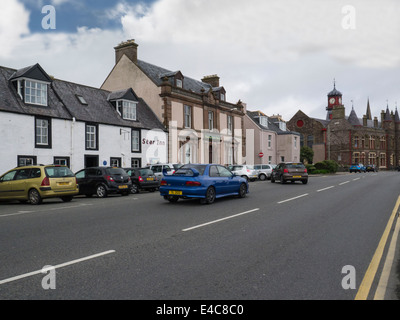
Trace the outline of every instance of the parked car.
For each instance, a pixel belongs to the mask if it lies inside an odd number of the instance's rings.
[[[296,181],[300,181],[304,184],[308,184],[308,173],[306,168],[303,163],[291,162],[285,162],[277,165],[272,172],[271,178],[271,182],[273,183],[278,180],[283,184],[287,182],[287,181],[291,181],[292,183]]]
[[[67,166],[53,165],[33,165],[31,166],[17,167],[7,172],[0,177],[0,200],[18,200],[22,202],[28,202],[33,205],[41,204],[43,199],[54,198],[60,198],[65,202],[71,201],[75,195],[79,192],[76,179],[72,171]]]
[[[130,177],[132,182],[131,193],[135,194],[142,190],[147,190],[153,192],[158,189],[160,185],[160,181],[154,174],[152,170],[145,168],[126,168],[124,169]]]
[[[358,173],[365,172],[366,172],[366,167],[362,164],[352,164],[349,169],[349,171],[350,173],[355,172],[360,172]]]
[[[378,169],[376,165],[372,164],[368,164],[365,168],[366,172],[378,172]]]
[[[129,195],[132,185],[132,183],[130,178],[126,171],[121,168],[115,167],[89,167],[91,168],[86,168],[79,171],[75,174],[79,185],[79,194],[91,197],[94,193],[100,198],[106,197],[110,194],[114,194]]]
[[[167,175],[170,175],[174,173],[178,168],[182,166],[182,164],[179,164],[168,163],[164,164],[154,164],[144,167],[151,170],[152,170],[156,177],[161,180],[161,179],[163,176],[163,171],[166,172]]]
[[[247,180],[234,174],[224,166],[215,164],[185,164],[174,173],[175,174],[164,176],[160,185],[160,195],[170,202],[176,202],[182,198],[186,199],[193,198],[201,199],[201,203],[211,204],[218,198],[229,196],[237,196],[241,198],[245,198],[249,190],[249,186]]]
[[[233,173],[246,179],[246,180],[255,181],[258,177],[258,173],[254,168],[252,165],[233,165],[228,167],[228,169]]]
[[[271,178],[271,174],[273,169],[273,166],[269,164],[261,164],[257,165],[254,165],[254,169],[256,170],[258,174],[258,178],[263,181]]]

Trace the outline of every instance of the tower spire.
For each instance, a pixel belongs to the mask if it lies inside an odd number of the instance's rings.
[[[370,110],[370,105],[369,96],[368,98],[367,107],[366,114],[367,120],[372,120],[371,109]]]

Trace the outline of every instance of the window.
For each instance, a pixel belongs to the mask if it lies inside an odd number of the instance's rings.
[[[229,115],[227,117],[227,124],[228,134],[232,134],[233,130],[233,117]]]
[[[134,168],[140,168],[141,166],[141,159],[139,158],[132,158],[131,161],[131,167]]]
[[[373,136],[370,136],[369,139],[369,149],[375,149],[375,140]]]
[[[84,98],[84,97],[80,95],[76,95],[77,98],[79,102],[83,105],[88,105],[88,104]]]
[[[358,148],[359,146],[359,138],[360,137],[356,136],[354,138],[354,148]]]
[[[90,124],[86,124],[86,133],[85,137],[86,141],[86,150],[98,150],[98,135],[97,133],[98,129],[97,125]]]
[[[123,109],[122,115],[123,119],[132,120],[136,120],[136,103],[129,101],[123,101],[122,105]]]
[[[294,148],[298,149],[297,148],[297,137],[294,137]]]
[[[208,118],[209,130],[213,130],[214,128],[214,112],[210,111],[208,113]]]
[[[380,141],[380,147],[383,151],[384,150],[386,149],[386,138],[385,136],[381,136]]]
[[[37,160],[37,157],[35,156],[18,156],[18,160],[17,158],[18,163],[17,166],[24,166],[35,165]]]
[[[268,117],[264,116],[260,116],[259,118],[259,122],[262,126],[267,127],[268,127]]]
[[[140,131],[136,130],[132,130],[131,137],[132,135],[132,152],[141,152],[140,137]]]
[[[369,153],[368,157],[369,161],[368,160],[369,164],[376,164],[376,153],[370,152],[372,153]]]
[[[184,127],[187,128],[191,128],[191,121],[192,111],[190,106],[185,105],[184,108]]]
[[[29,80],[25,80],[25,102],[27,103],[41,105],[47,106],[47,84]]]
[[[121,158],[110,158],[110,166],[115,167],[120,167],[121,165]]]
[[[57,165],[64,165],[68,167],[70,166],[70,158],[68,157],[54,157],[54,164]]]
[[[220,99],[221,101],[225,101],[226,99],[225,95],[222,91],[220,94]]]
[[[183,84],[182,80],[178,79],[176,79],[176,86],[180,88],[183,88]]]
[[[272,146],[272,135],[268,135],[268,148],[271,148]]]
[[[40,118],[36,117],[35,120],[35,147],[38,148],[51,148],[51,120],[46,118]]]
[[[386,167],[386,153],[381,153],[380,156],[380,167]]]

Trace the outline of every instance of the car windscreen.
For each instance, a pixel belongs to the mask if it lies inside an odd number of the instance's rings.
[[[51,178],[72,177],[74,177],[74,174],[69,168],[65,167],[46,167],[45,170],[46,176],[47,176]]]
[[[233,171],[240,170],[244,167],[242,166],[233,166],[230,170]]]
[[[149,176],[154,175],[153,171],[149,169],[139,169],[139,175],[142,176]]]
[[[205,171],[206,165],[184,165],[181,167],[176,171],[175,171],[174,175],[178,175],[191,176],[193,175],[193,171],[189,169],[192,168],[193,168],[198,171],[200,175],[203,175],[204,171]]]

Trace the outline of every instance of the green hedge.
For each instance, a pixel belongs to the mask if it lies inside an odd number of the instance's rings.
[[[312,165],[307,165],[307,171],[311,174],[317,174],[336,173],[339,167],[339,166],[335,161],[331,160],[324,160],[324,161],[316,163]]]

